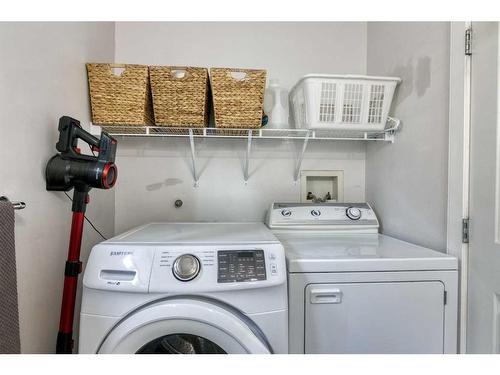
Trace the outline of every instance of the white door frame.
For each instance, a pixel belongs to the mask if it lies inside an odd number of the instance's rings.
[[[471,71],[471,56],[465,54],[465,31],[472,26],[470,22],[452,22],[450,30],[450,87],[449,110],[449,149],[448,172],[448,201],[447,224],[447,252],[459,258],[460,280],[458,329],[459,337],[458,347],[460,353],[466,353],[467,303],[467,290],[469,245],[462,242],[462,220],[469,217],[469,179],[470,95]]]

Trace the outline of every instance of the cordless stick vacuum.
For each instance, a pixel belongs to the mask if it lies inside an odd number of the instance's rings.
[[[79,121],[67,116],[62,116],[59,121],[59,140],[56,145],[58,153],[49,160],[46,167],[46,191],[68,191],[74,188],[72,207],[73,213],[67,261],[65,267],[65,273],[59,330],[57,338],[56,353],[61,354],[72,354],[73,342],[72,336],[78,277],[82,270],[82,264],[80,260],[81,245],[86,206],[89,202],[89,192],[91,188],[109,189],[114,186],[117,176],[117,169],[114,163],[117,145],[117,141],[104,131],[99,139],[82,129]],[[78,147],[78,140],[81,140],[89,145],[93,153],[97,152],[97,156],[83,155]]]

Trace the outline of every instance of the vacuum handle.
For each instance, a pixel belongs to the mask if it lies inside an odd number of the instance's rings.
[[[62,116],[59,121],[59,140],[56,145],[56,149],[60,152],[63,157],[69,157],[78,159],[93,160],[97,160],[97,158],[88,156],[83,157],[77,150],[78,139],[82,140],[91,146],[98,148],[100,140],[84,130],[81,126],[79,121],[68,116]]]
[[[75,129],[75,139],[80,139],[87,143],[88,144],[95,147],[99,147],[99,139],[89,133],[80,127],[76,128]]]
[[[105,163],[114,163],[116,152],[117,141],[107,133],[102,131],[100,139],[85,131],[81,126],[79,121],[68,116],[64,116],[60,118],[58,130],[60,134],[56,147],[63,157],[64,158],[69,158],[90,161],[97,161]],[[98,156],[83,155],[77,150],[78,138],[85,142],[94,150],[98,151]]]

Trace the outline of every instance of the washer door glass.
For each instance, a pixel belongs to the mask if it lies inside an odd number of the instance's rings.
[[[124,354],[141,353],[162,353],[223,354],[241,354],[248,353],[269,354],[271,350],[266,340],[256,325],[243,315],[213,301],[177,298],[162,300],[137,310],[121,321],[109,332],[97,350],[98,353],[120,353]]]
[[[227,354],[222,348],[213,342],[205,338],[189,334],[170,334],[154,340],[143,346],[136,354]]]

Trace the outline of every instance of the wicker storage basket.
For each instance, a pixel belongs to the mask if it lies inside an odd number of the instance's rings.
[[[216,127],[229,128],[257,128],[261,127],[262,120],[264,92],[266,80],[266,70],[260,70],[239,69],[219,68],[210,68],[210,75],[211,85],[214,107],[214,111]]]
[[[92,114],[92,120],[94,124],[105,125],[141,125],[154,124],[148,73],[148,67],[140,65],[104,64],[98,64],[90,63],[86,64],[87,68]],[[113,68],[123,69],[120,75],[113,73]]]
[[[150,78],[153,102],[155,124],[161,126],[184,127],[204,127],[208,125],[208,70],[205,68],[181,67],[164,67],[156,66],[150,68]]]

